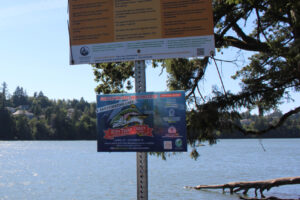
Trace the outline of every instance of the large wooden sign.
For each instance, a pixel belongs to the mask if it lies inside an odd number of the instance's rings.
[[[213,21],[211,0],[109,0],[69,0],[69,32],[70,34],[71,64],[82,64],[123,61],[136,60],[145,60],[171,58],[186,57],[208,56],[214,53]]]

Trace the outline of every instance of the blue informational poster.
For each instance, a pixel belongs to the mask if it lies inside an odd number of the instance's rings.
[[[97,95],[97,123],[98,145],[98,152],[176,152],[187,151],[186,130],[186,114],[185,95],[184,91],[173,91],[171,92],[152,92],[133,94],[123,94],[101,95]]]

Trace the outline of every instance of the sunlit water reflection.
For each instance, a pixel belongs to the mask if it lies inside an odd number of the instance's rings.
[[[0,200],[77,200],[112,199],[117,200],[136,199],[136,153],[96,153],[96,141],[24,141],[12,142],[0,141]],[[222,184],[234,181],[247,181],[260,180],[300,175],[300,139],[274,139],[262,140],[266,151],[263,150],[258,140],[220,140],[217,145],[211,146],[207,145],[199,147],[200,157],[197,161],[192,160],[187,153],[183,153],[169,157],[166,162],[154,156],[149,156],[149,200],[161,200],[180,199],[184,200],[215,199],[220,200],[239,199],[238,195],[223,194],[221,190],[207,190],[199,191],[184,189],[184,186],[195,186],[201,184]],[[292,185],[272,189],[265,195],[291,198],[300,198],[300,185]],[[250,190],[248,195],[253,196],[254,191]]]

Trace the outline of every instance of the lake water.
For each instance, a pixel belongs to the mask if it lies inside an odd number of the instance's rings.
[[[12,142],[0,141],[0,200],[94,200],[107,199],[119,200],[136,199],[136,153],[96,153],[96,141],[20,141]],[[259,141],[254,139],[245,140],[221,140],[215,145],[211,146],[207,145],[199,147],[200,157],[197,161],[192,160],[187,153],[181,153],[164,161],[154,156],[149,156],[148,164],[149,170],[149,200],[170,200],[174,199],[187,200],[224,200],[239,199],[238,195],[223,194],[221,190],[206,190],[200,191],[184,189],[184,186],[195,186],[201,184],[222,184],[234,181],[250,181],[295,176],[300,176],[300,139],[266,139],[261,141],[266,151],[264,151]],[[300,198],[300,185],[292,185],[274,188],[264,194],[268,196],[273,196],[291,198]],[[254,191],[250,190],[248,196],[253,196]]]

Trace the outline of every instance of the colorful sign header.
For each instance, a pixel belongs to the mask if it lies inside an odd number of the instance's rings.
[[[186,133],[185,98],[185,93],[182,91],[173,91],[171,92],[146,93],[130,94],[98,95],[97,98],[97,119],[98,141],[98,152],[172,152],[187,151]]]
[[[214,53],[214,44],[212,0],[146,0],[128,0],[124,1],[116,0],[86,0],[82,1],[74,0],[69,0],[69,28],[71,55],[71,64],[81,64],[111,62],[137,60],[145,60],[171,58],[186,57],[208,56]]]

